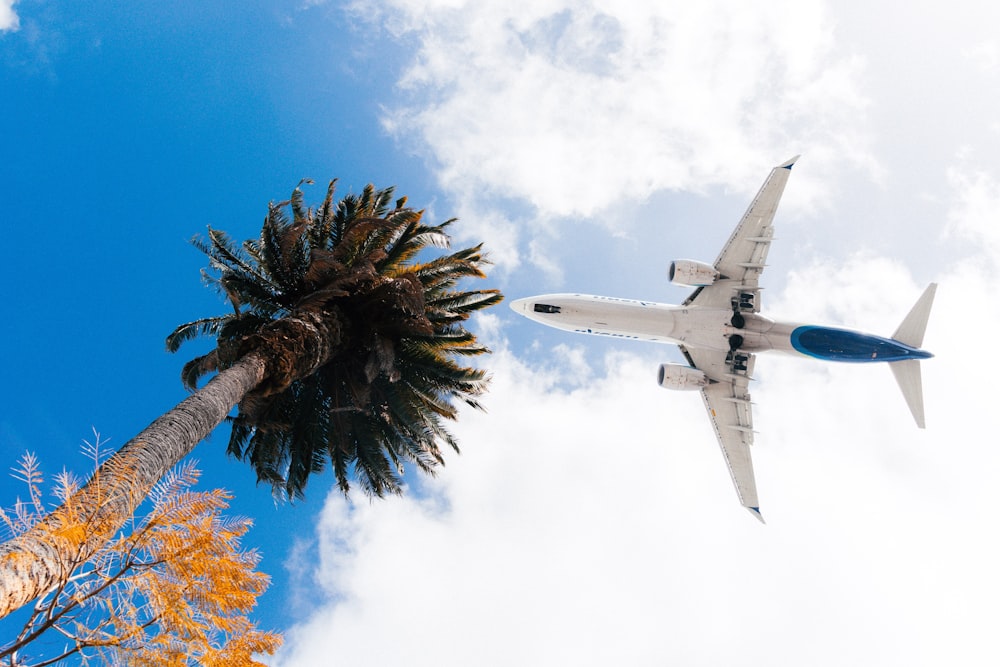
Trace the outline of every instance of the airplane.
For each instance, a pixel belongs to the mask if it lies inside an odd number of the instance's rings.
[[[760,288],[758,284],[774,234],[772,221],[793,166],[799,155],[773,169],[713,264],[683,259],[670,263],[669,280],[676,284],[696,288],[681,305],[581,294],[551,294],[519,299],[509,304],[514,311],[537,322],[566,331],[630,340],[676,344],[688,364],[665,363],[659,366],[657,382],[663,389],[700,391],[741,504],[762,522],[750,451],[754,438],[750,387],[757,353],[778,352],[830,361],[863,363],[888,362],[918,428],[925,428],[920,360],[934,356],[921,348],[936,288],[931,282],[891,338],[834,327],[775,321],[760,314]]]

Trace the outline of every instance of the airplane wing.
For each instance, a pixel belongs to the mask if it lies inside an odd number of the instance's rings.
[[[712,381],[701,393],[741,504],[763,523],[763,519],[760,513],[750,449],[754,436],[750,394],[748,388],[755,361],[753,354],[743,352],[729,353],[700,349],[689,349],[681,346],[681,351],[691,365],[705,373]]]
[[[773,218],[792,168],[799,155],[773,169],[722,250],[713,267],[722,275],[713,285],[698,288],[683,304],[732,309],[734,298],[738,299],[740,310],[760,312],[758,279],[764,268],[770,244],[773,239]]]

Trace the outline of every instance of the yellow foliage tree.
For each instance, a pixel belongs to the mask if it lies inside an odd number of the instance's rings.
[[[240,550],[240,540],[253,524],[248,518],[222,516],[231,495],[220,489],[204,492],[191,491],[200,474],[193,463],[183,464],[164,477],[151,491],[148,515],[112,518],[93,506],[72,505],[71,500],[81,484],[70,472],[56,475],[51,493],[64,509],[57,522],[45,519],[44,481],[37,458],[30,453],[23,455],[13,474],[27,486],[28,499],[0,512],[0,519],[15,536],[37,526],[53,532],[54,539],[73,544],[85,544],[88,535],[103,532],[98,522],[112,521],[126,525],[89,557],[81,557],[66,566],[56,585],[39,598],[17,637],[0,646],[0,666],[42,667],[75,655],[85,664],[95,660],[104,664],[150,666],[206,665],[210,667],[262,665],[253,659],[254,654],[273,653],[282,642],[279,633],[260,631],[248,615],[269,583],[269,577],[255,569],[261,558],[255,550]],[[84,450],[98,464],[102,444],[99,437]],[[62,641],[53,644],[52,635]]]

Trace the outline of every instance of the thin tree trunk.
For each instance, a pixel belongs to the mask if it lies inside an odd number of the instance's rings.
[[[63,505],[26,533],[0,545],[0,618],[57,586],[75,567],[84,562],[127,521],[158,480],[184,457],[225,418],[232,408],[265,379],[268,365],[260,354],[251,353],[217,375],[202,388],[156,420],[105,462],[86,485]]]
[[[105,462],[83,488],[28,532],[0,545],[0,618],[62,583],[76,567],[88,560],[130,517],[155,484],[221,422],[233,407],[245,399],[251,403],[283,390],[294,380],[306,377],[328,362],[343,341],[342,318],[338,308],[332,307],[322,312],[297,312],[265,325],[259,332],[245,341],[240,360],[218,374],[209,383],[152,423]]]

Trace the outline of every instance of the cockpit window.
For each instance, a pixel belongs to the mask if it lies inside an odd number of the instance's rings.
[[[557,306],[539,303],[535,303],[533,308],[534,312],[552,314],[557,314],[561,312],[561,308]]]

